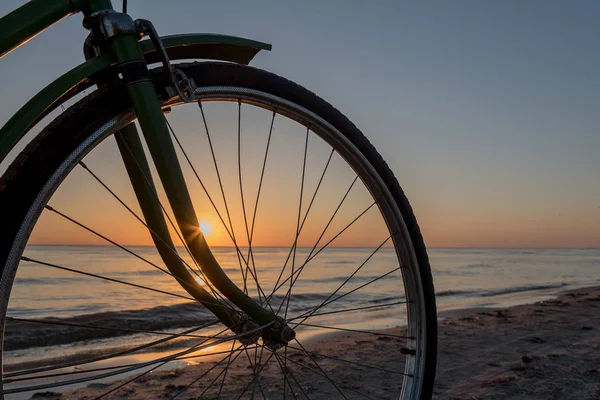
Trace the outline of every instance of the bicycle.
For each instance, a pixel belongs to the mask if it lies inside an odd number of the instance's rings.
[[[406,399],[426,399],[432,396],[436,359],[437,331],[434,290],[425,246],[411,208],[393,173],[362,133],[334,107],[307,90],[281,77],[247,66],[254,56],[271,45],[238,37],[210,34],[187,34],[159,37],[150,21],[129,17],[124,0],[123,13],[114,10],[110,0],[33,0],[0,19],[0,58],[65,16],[83,12],[83,26],[90,31],[84,45],[85,62],[62,75],[26,103],[0,130],[0,162],[23,137],[53,113],[58,114],[16,157],[0,180],[0,209],[9,211],[2,220],[0,302],[3,330],[2,397],[58,388],[69,396],[95,380],[93,398],[115,397],[156,369],[187,360],[220,355],[212,367],[191,382],[169,389],[170,399],[181,395],[302,398],[391,396]],[[91,261],[92,250],[85,250],[86,264],[80,268],[67,266],[76,256],[61,261],[42,259],[54,250],[28,246],[40,231],[71,236],[72,229],[110,246],[159,275],[135,272],[136,282],[124,279],[128,271],[113,264],[95,270],[94,263],[114,254],[103,247],[98,258]],[[157,254],[123,244],[90,225],[82,219],[98,214],[98,207],[81,218],[74,216],[79,208],[98,200],[89,196],[97,187],[119,208],[106,207],[120,219],[127,214],[148,237]],[[156,320],[118,317],[119,325],[86,322],[72,307],[70,293],[95,290],[106,283],[106,297],[82,296],[92,301],[116,299],[110,307],[91,316],[116,318],[124,310],[161,316]],[[196,161],[169,119],[192,109],[201,112],[196,125],[207,137],[196,152],[206,151],[206,157]],[[109,150],[122,164],[133,195],[120,195],[93,164]],[[233,249],[225,250],[209,246],[208,226],[201,226],[196,209],[200,197],[197,192]],[[370,248],[356,251],[361,260],[324,259],[348,232]],[[45,313],[30,296],[32,279],[58,282],[59,294],[40,298],[52,310]],[[330,343],[356,343],[328,353],[307,350],[311,336],[331,331],[347,335],[330,337]],[[157,308],[135,308],[134,301],[146,302],[146,297],[125,297],[137,290],[157,296]],[[248,196],[248,169],[242,166],[249,152],[256,161],[253,196]],[[158,349],[170,352],[147,361],[124,362],[134,356]],[[225,165],[217,148],[225,144],[236,148]],[[258,243],[287,242],[286,251],[263,249]],[[29,350],[58,346],[60,355],[53,357]],[[245,354],[250,376],[236,367]],[[61,199],[74,206],[73,213],[56,205]],[[262,117],[264,133],[259,144],[257,124]],[[232,181],[240,192],[226,196]],[[291,175],[298,176],[299,185],[288,186]],[[235,136],[225,140],[227,123]],[[275,162],[279,165],[273,173],[265,167]],[[78,192],[88,200],[72,202]],[[104,161],[101,168],[113,168],[111,161]],[[167,318],[175,309],[187,312]],[[249,125],[242,131],[242,114]],[[313,260],[320,254],[321,269]],[[220,372],[208,385],[203,382]],[[84,190],[81,175],[88,179]]]

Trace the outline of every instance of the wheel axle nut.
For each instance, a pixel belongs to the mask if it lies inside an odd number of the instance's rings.
[[[292,329],[286,325],[281,329],[280,336],[283,341],[287,343],[293,340],[296,336],[296,332]]]

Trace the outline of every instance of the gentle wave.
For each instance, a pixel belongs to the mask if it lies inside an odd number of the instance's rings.
[[[523,292],[540,290],[555,289],[562,288],[568,285],[565,283],[559,283],[561,284],[538,285],[529,286],[525,286],[495,290],[485,292],[481,294],[482,297],[486,297],[506,294]]]
[[[507,294],[524,292],[551,289],[558,289],[567,286],[566,282],[557,284],[537,285],[532,285],[512,287],[503,288],[491,290],[450,290],[437,292],[435,297],[461,296],[468,297],[489,297]]]
[[[120,276],[156,276],[165,275],[165,271],[162,271],[157,269],[153,269],[151,270],[147,270],[127,271],[123,271],[109,274],[109,275]]]
[[[56,277],[51,278],[15,278],[15,285],[44,285],[65,284],[70,284],[78,282],[84,282],[87,278],[78,278]]]
[[[369,300],[369,303],[377,304],[386,303],[390,303],[399,301],[405,299],[405,298],[404,294],[402,294],[398,296],[390,296],[388,297],[371,300]]]
[[[31,347],[52,346],[82,341],[108,338],[132,334],[132,330],[161,331],[169,329],[197,326],[214,319],[214,316],[199,303],[185,303],[139,310],[107,312],[87,314],[66,318],[46,318],[38,320],[42,322],[17,321],[11,320],[7,321],[4,339],[4,350],[16,350]],[[43,336],[43,342],[39,340]]]
[[[362,276],[358,275],[353,276],[350,282],[354,284],[357,283],[361,283],[378,280],[379,281],[387,281],[397,279],[399,278],[393,274],[391,274],[384,277],[380,275],[366,275]],[[343,282],[349,277],[345,275],[343,276],[336,276],[328,278],[323,278],[307,279],[303,280],[308,283],[330,283]]]
[[[483,269],[494,268],[493,266],[489,264],[478,263],[476,264],[469,264],[462,266],[460,266],[460,268],[469,269]]]
[[[4,350],[17,350],[32,347],[53,346],[89,340],[103,339],[134,334],[132,330],[161,331],[192,327],[200,325],[215,318],[209,311],[200,304],[195,302],[189,302],[144,309],[90,313],[62,318],[46,318],[35,320],[42,322],[18,321],[8,321],[5,333]],[[289,312],[298,313],[315,308],[327,299],[329,295],[315,293],[291,295]],[[18,318],[27,318],[28,310],[20,308],[13,308],[11,316]],[[272,307],[276,309],[285,298],[283,293],[272,297],[271,302]],[[344,304],[354,304],[351,299],[346,298]],[[40,337],[44,338],[42,343]]]

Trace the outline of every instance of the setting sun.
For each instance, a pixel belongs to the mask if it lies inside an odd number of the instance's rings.
[[[209,237],[213,231],[213,228],[211,224],[206,221],[202,220],[200,220],[199,223],[200,229],[204,235],[205,237]]]

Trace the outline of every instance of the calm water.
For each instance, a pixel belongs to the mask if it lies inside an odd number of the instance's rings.
[[[432,249],[428,251],[433,272],[439,310],[477,306],[499,306],[527,302],[539,295],[540,290],[548,289],[556,291],[570,287],[598,284],[600,277],[600,249]],[[162,305],[182,303],[185,299],[157,294],[62,271],[29,263],[21,263],[10,305],[10,314],[14,316],[39,317],[50,315],[59,317],[123,310],[140,310]],[[96,246],[29,246],[24,254],[32,258],[121,280],[185,294],[169,276],[117,248]],[[293,293],[306,297],[320,297],[331,292],[332,283],[340,283],[348,276],[348,271],[357,267],[371,254],[372,249],[356,249],[339,248],[325,250],[308,264]],[[260,282],[265,282],[265,291],[273,286],[288,253],[288,249],[260,248],[254,251],[255,263],[261,266],[258,273]],[[381,249],[351,282],[364,283],[397,266],[392,249]],[[373,283],[355,295],[356,301],[381,299],[399,294],[397,288]],[[214,252],[228,274],[235,279],[240,273],[235,251],[221,247]],[[160,259],[151,247],[131,247],[134,252],[161,267]],[[298,249],[297,260],[307,256],[308,249]],[[393,282],[398,275],[392,274],[387,281]]]
[[[473,307],[502,307],[545,299],[570,288],[600,284],[600,249],[575,250],[431,249],[429,253],[434,275],[438,308],[442,317],[450,310]],[[31,263],[22,262],[16,280],[9,307],[9,316],[25,318],[61,317],[79,324],[100,324],[157,330],[193,326],[212,317],[202,307],[182,298],[148,291]],[[30,258],[182,295],[186,294],[171,277],[117,248],[82,246],[29,246],[24,254]],[[353,271],[370,256],[372,249],[337,248],[324,250],[308,264],[294,289],[288,316],[295,316],[321,303]],[[345,297],[343,301],[330,304],[325,312],[401,301],[405,297],[396,272]],[[337,326],[383,328],[399,325],[400,305],[325,316],[320,320]],[[253,253],[263,291],[270,293],[288,254],[288,249],[260,248]],[[381,249],[339,293],[347,292],[397,268],[397,262],[391,249]],[[25,357],[28,347],[40,340],[30,327],[7,329],[8,348],[15,348],[15,357]],[[216,257],[229,275],[241,283],[237,256],[231,248],[220,248],[215,251]],[[78,335],[72,328],[63,328],[47,332],[47,340],[56,340],[57,345],[65,346]],[[161,265],[159,256],[150,247],[137,247],[131,249],[148,261]],[[296,255],[298,264],[307,257],[309,249],[299,249]],[[282,288],[274,299],[275,304],[281,301],[286,288]],[[256,296],[256,286],[248,281],[249,292]],[[91,346],[92,341],[81,342],[80,337],[78,346]]]

